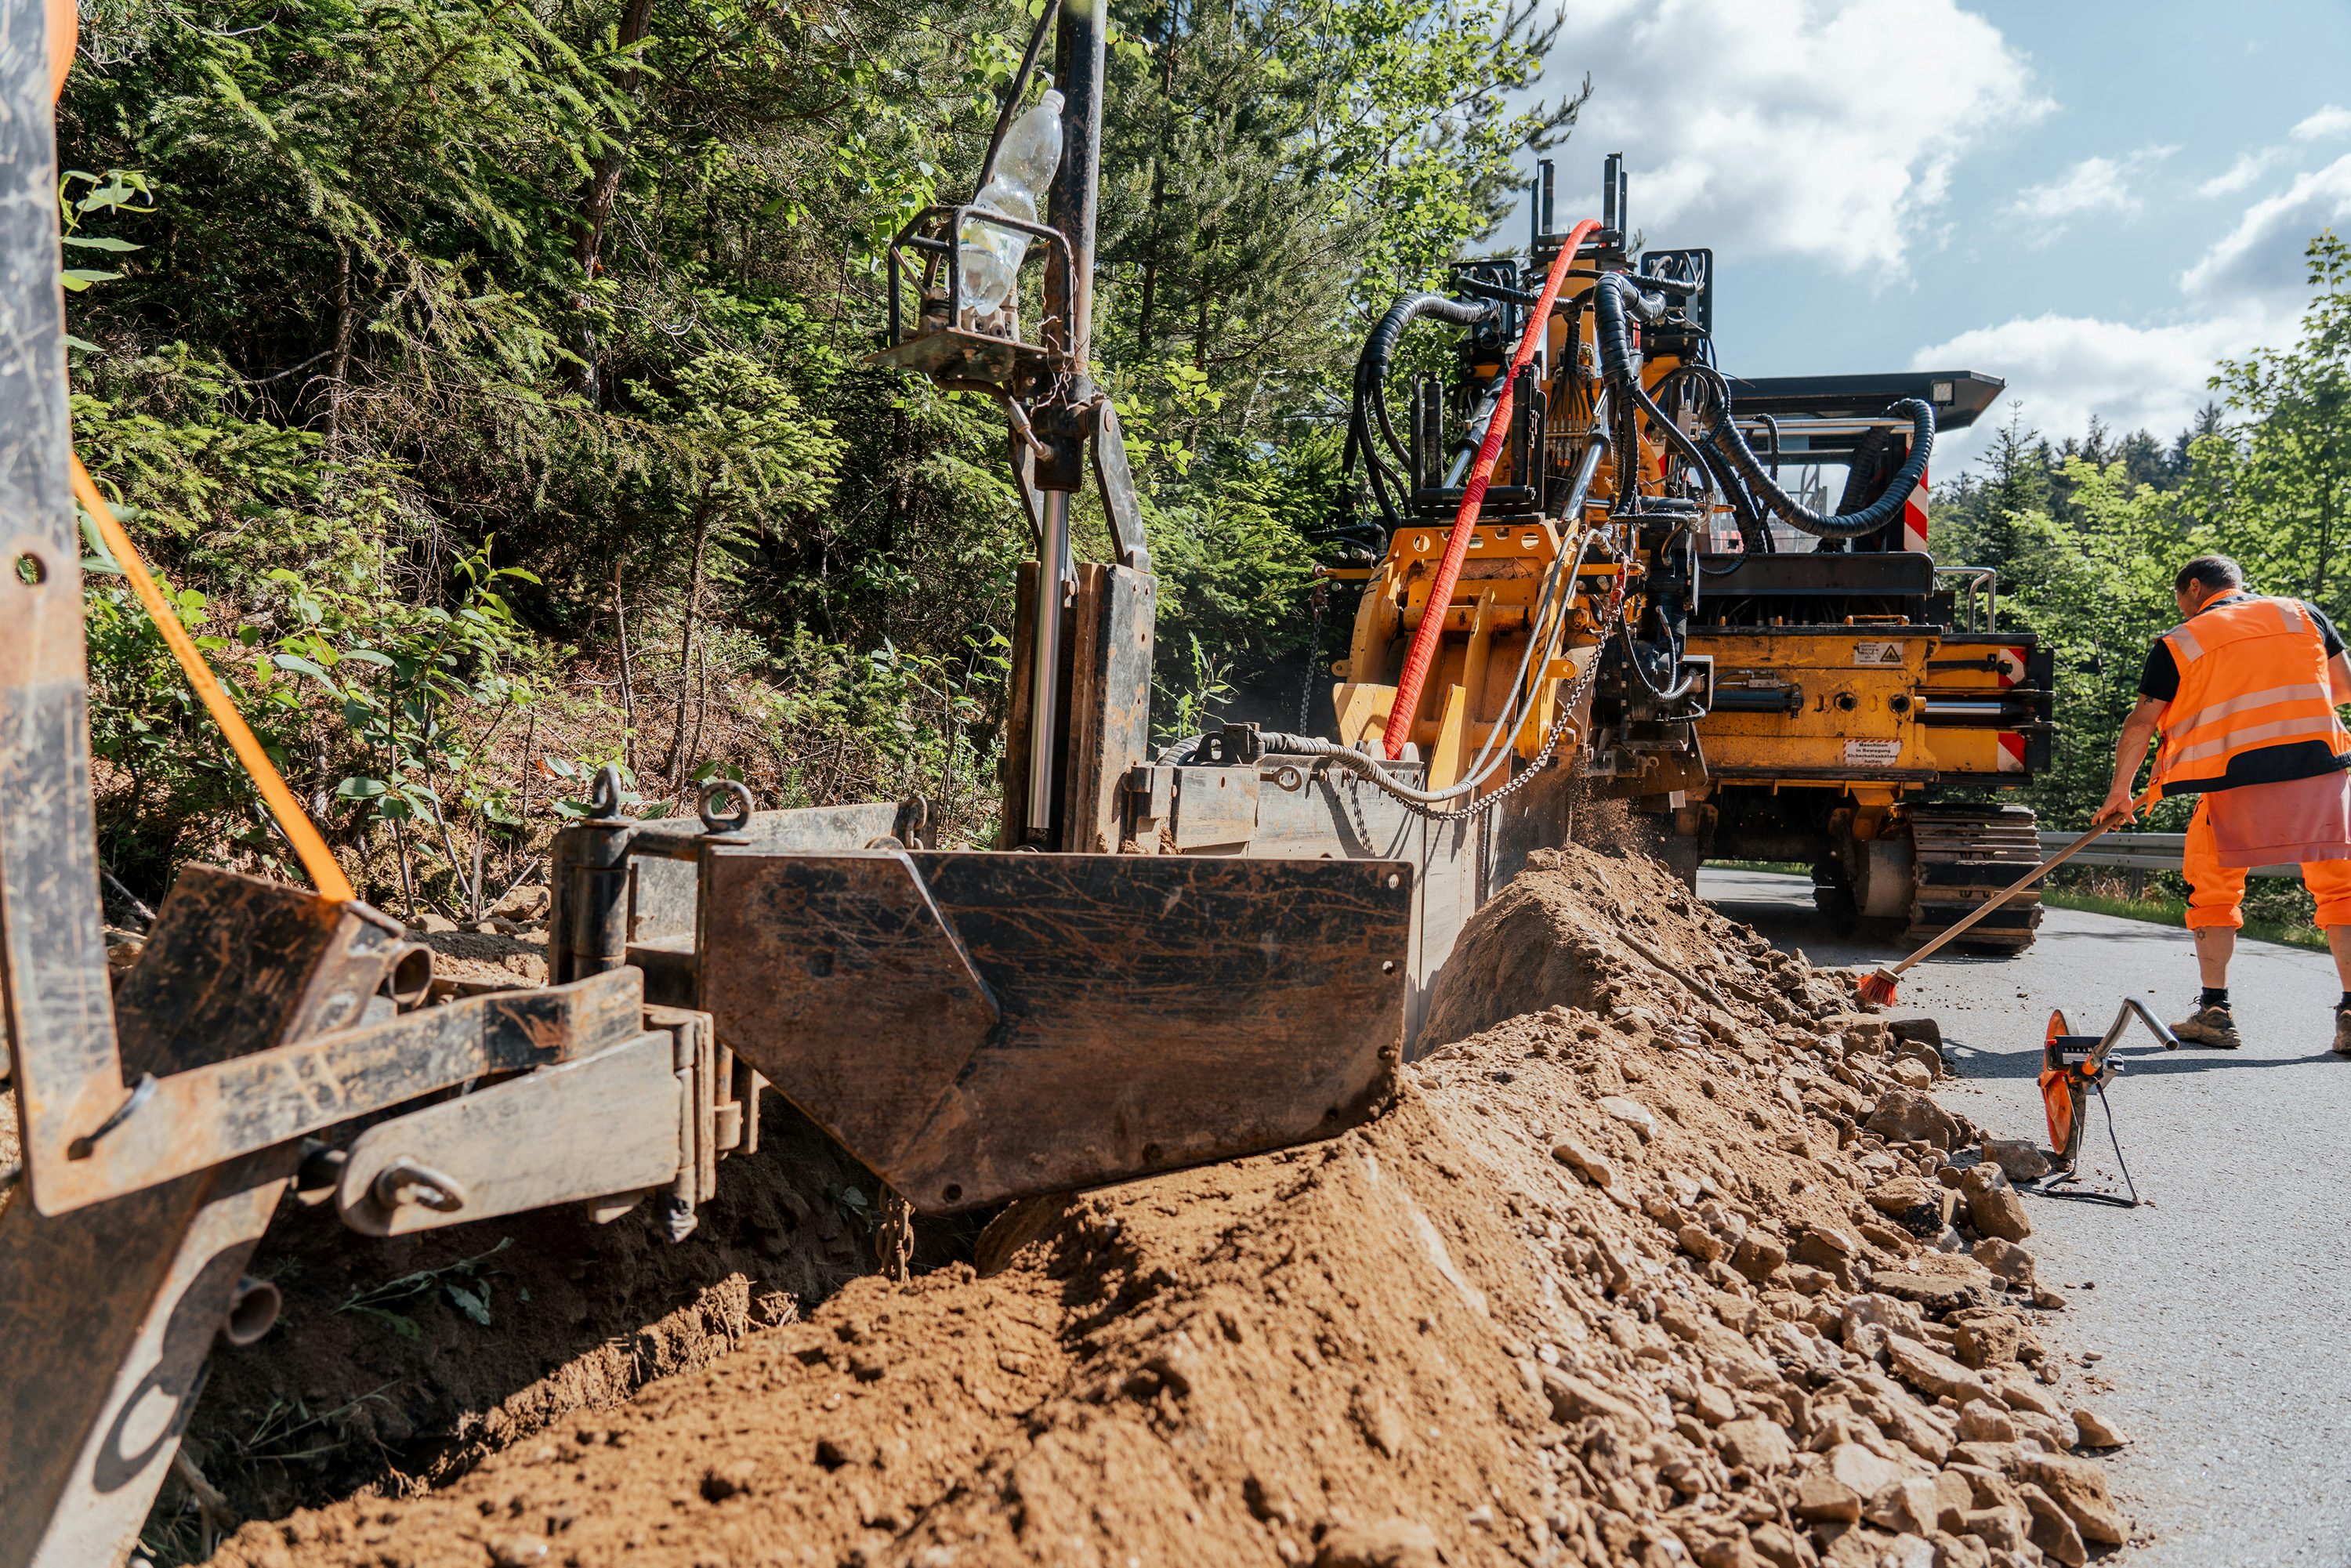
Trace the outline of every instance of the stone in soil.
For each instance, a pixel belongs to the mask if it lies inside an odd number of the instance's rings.
[[[1975,1243],[1971,1255],[1991,1272],[2012,1284],[2030,1286],[2034,1281],[2035,1270],[2032,1254],[2014,1241],[1999,1238],[1986,1238]]]
[[[1998,1138],[1986,1136],[1980,1145],[1983,1158],[1996,1164],[2011,1181],[2032,1181],[2047,1176],[2053,1167],[2048,1158],[2035,1145],[2024,1140]]]
[[[1981,1235],[2009,1241],[2022,1241],[2033,1232],[2020,1196],[2011,1188],[2001,1186],[1968,1195],[1969,1223]]]
[[[1315,1568],[1437,1568],[1445,1561],[1434,1531],[1426,1525],[1414,1521],[1395,1520],[1370,1525],[1339,1525],[1325,1535],[1314,1559]]]
[[[2087,1408],[2077,1407],[2071,1413],[2078,1434],[2080,1447],[2092,1449],[2106,1449],[2126,1445],[2130,1439],[2120,1429]]]
[[[1864,1125],[1865,1129],[1894,1144],[1922,1142],[1937,1149],[1949,1150],[1959,1141],[1959,1127],[1950,1114],[1922,1092],[1898,1087],[1885,1093]]]

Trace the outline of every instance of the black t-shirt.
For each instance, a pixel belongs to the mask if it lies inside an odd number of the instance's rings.
[[[2351,767],[2351,754],[2338,758],[2325,741],[2311,740],[2262,747],[2232,758],[2221,780],[2209,784],[2185,783],[2167,788],[2167,795],[2309,778]],[[2139,695],[2168,703],[2177,697],[2180,677],[2168,643],[2158,638],[2147,657],[2138,685]],[[2345,652],[2346,642],[2327,615],[2305,600],[2300,605],[2318,630],[2329,658]],[[2213,601],[2209,609],[2241,596],[2233,595]]]

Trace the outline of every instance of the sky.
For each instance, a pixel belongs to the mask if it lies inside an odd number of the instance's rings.
[[[1588,70],[1593,95],[1558,161],[1556,226],[1597,211],[1600,161],[1610,151],[1625,154],[1633,225],[1653,248],[1707,245],[1716,251],[1715,342],[1723,369],[1740,376],[1968,368],[2007,380],[2007,395],[1972,432],[1953,434],[1943,449],[1965,463],[2011,413],[2053,439],[2082,434],[2093,414],[2118,432],[2146,427],[2168,442],[2212,395],[2206,384],[2217,359],[2293,342],[2305,288],[2303,247],[2323,227],[2351,236],[2351,0],[2243,0],[2223,6],[2158,0],[1562,0],[1565,21],[1546,66],[1545,91],[1571,91]]]

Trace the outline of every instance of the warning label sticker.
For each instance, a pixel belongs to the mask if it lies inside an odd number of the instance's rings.
[[[1897,739],[1846,739],[1844,743],[1844,759],[1848,764],[1893,764],[1899,761],[1902,743]]]
[[[1856,666],[1901,666],[1905,662],[1906,645],[1902,641],[1886,642],[1859,642],[1855,646],[1854,662]]]

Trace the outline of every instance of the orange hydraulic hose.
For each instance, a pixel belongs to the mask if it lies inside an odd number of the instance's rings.
[[[76,498],[95,520],[100,538],[131,582],[134,591],[257,789],[321,895],[334,902],[352,902],[357,895],[335,859],[255,737],[224,691],[149,572],[136,549],[76,455],[71,461],[71,486]]]
[[[1550,317],[1573,256],[1586,237],[1601,226],[1596,220],[1583,220],[1568,234],[1552,263],[1539,303],[1531,314],[1509,369],[1476,459],[1425,610],[1407,655],[1383,737],[1385,755],[1392,760],[1400,757],[1412,730],[1413,721],[1455,589],[1509,425],[1517,379],[1542,344]]]

